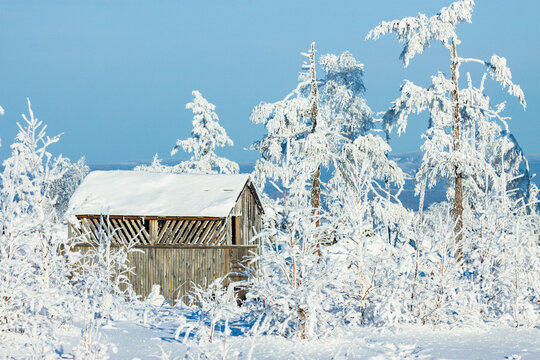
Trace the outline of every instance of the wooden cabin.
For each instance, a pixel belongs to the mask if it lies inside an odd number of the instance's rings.
[[[136,293],[144,297],[150,293],[153,284],[159,284],[163,295],[171,301],[180,298],[184,300],[194,284],[205,286],[217,278],[228,274],[242,271],[240,264],[249,253],[256,251],[257,245],[249,241],[261,230],[262,205],[248,174],[228,175],[201,175],[158,173],[130,171],[94,171],[87,176],[71,198],[68,210],[73,220],[69,225],[69,236],[78,240],[76,250],[84,251],[97,242],[101,219],[109,222],[108,230],[112,235],[112,246],[121,246],[126,243],[136,242],[135,247],[143,251],[130,253],[128,259],[135,272],[129,279]],[[232,281],[230,275],[225,283]]]

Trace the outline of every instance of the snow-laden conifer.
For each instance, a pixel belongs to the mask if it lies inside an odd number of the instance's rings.
[[[191,109],[194,115],[192,123],[193,127],[190,138],[183,140],[179,139],[170,154],[173,155],[180,149],[192,154],[191,159],[181,162],[178,166],[178,172],[189,173],[218,173],[231,174],[238,173],[239,169],[238,164],[215,154],[215,148],[227,146],[233,146],[233,141],[230,139],[225,130],[219,123],[219,119],[215,111],[215,106],[207,101],[200,92],[196,90],[192,92],[194,100],[186,105],[186,109]]]

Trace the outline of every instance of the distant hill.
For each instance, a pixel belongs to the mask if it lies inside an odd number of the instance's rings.
[[[529,163],[529,170],[531,174],[536,174],[536,175],[533,179],[533,180],[540,188],[540,178],[539,180],[540,172],[540,154],[532,154],[527,156],[527,159]]]
[[[422,158],[422,152],[413,152],[409,153],[399,154],[389,156],[403,169],[407,176],[404,188],[400,196],[400,199],[405,207],[410,209],[417,210],[419,201],[418,197],[414,197],[414,174],[420,165]],[[439,202],[446,199],[446,191],[443,183],[441,183],[433,188],[426,191],[425,206],[426,207],[435,202]],[[536,174],[540,175],[540,155],[536,154],[527,155],[527,159],[529,164],[529,171],[531,175]],[[532,181],[540,187],[540,180],[538,176],[535,176]]]
[[[404,188],[400,195],[400,200],[406,208],[417,210],[419,198],[414,196],[414,175],[420,164],[422,159],[422,152],[411,152],[407,153],[391,155],[391,158],[402,168],[406,175],[406,180]],[[144,164],[149,165],[151,161],[133,161],[108,164],[89,164],[91,170],[130,170],[139,165]],[[442,183],[426,191],[425,206],[426,207],[435,202],[439,202],[446,199],[446,191]],[[540,188],[540,154],[532,154],[527,156],[530,174],[539,174],[532,179]],[[241,173],[249,173],[253,171],[254,166],[254,162],[243,162],[239,164]],[[178,164],[181,160],[173,159],[163,160],[163,164],[170,166]],[[275,197],[280,195],[273,187],[267,190],[270,196]]]

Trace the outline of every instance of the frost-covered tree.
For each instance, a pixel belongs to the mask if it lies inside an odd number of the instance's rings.
[[[85,163],[84,157],[73,163],[67,158],[60,156],[54,161],[62,174],[60,178],[54,180],[47,184],[47,189],[48,195],[53,201],[59,219],[62,219],[67,210],[70,198],[74,192],[88,173],[90,169]]]
[[[440,73],[433,78],[433,86],[431,90],[422,88],[408,81],[402,86],[402,94],[385,116],[386,126],[390,128],[397,126],[399,134],[405,129],[409,115],[428,109],[433,125],[429,139],[439,155],[443,152],[448,153],[445,157],[447,166],[443,173],[437,174],[450,178],[454,188],[453,203],[453,211],[456,221],[456,240],[460,242],[463,225],[463,181],[468,164],[466,160],[466,153],[463,147],[463,101],[460,97],[459,71],[462,64],[471,62],[481,64],[497,82],[512,95],[517,97],[525,108],[525,100],[523,92],[520,87],[512,82],[512,76],[504,58],[494,55],[487,61],[471,58],[458,57],[457,47],[460,43],[455,27],[462,22],[471,22],[474,0],[463,0],[455,2],[429,18],[424,14],[388,22],[384,21],[368,33],[367,38],[377,39],[381,36],[393,32],[404,46],[400,56],[406,68],[413,57],[421,53],[434,42],[440,42],[450,53],[450,73],[448,77]],[[429,146],[424,147],[424,162],[431,157]],[[457,252],[462,251],[458,245]]]
[[[211,104],[202,96],[200,92],[196,90],[192,92],[194,100],[186,105],[186,108],[192,110],[194,115],[193,120],[193,128],[191,132],[192,137],[184,140],[177,140],[176,144],[171,153],[173,156],[180,148],[188,153],[192,153],[190,160],[181,162],[178,166],[178,172],[191,173],[218,173],[231,174],[238,173],[239,169],[238,164],[225,158],[217,156],[214,152],[216,148],[228,145],[233,147],[233,142],[228,136],[224,128],[218,123],[219,119],[215,111],[215,105]]]
[[[386,114],[386,120],[391,121],[396,112],[397,103],[403,110],[408,106],[416,110],[427,108],[430,112],[430,125],[423,137],[424,141],[422,148],[424,155],[422,164],[416,175],[417,184],[416,190],[422,197],[426,185],[430,187],[443,178],[453,184],[455,158],[458,154],[461,163],[463,190],[463,203],[465,211],[471,209],[476,201],[481,198],[486,189],[493,186],[499,176],[505,174],[501,170],[501,159],[504,159],[505,165],[513,167],[512,176],[518,175],[526,161],[520,148],[508,129],[507,119],[501,116],[505,103],[492,107],[489,97],[484,94],[484,76],[479,87],[474,87],[469,74],[468,86],[459,90],[460,104],[460,146],[461,150],[457,154],[451,151],[453,140],[451,129],[452,124],[451,117],[447,110],[451,108],[451,100],[443,95],[452,83],[441,74],[433,78],[431,87],[424,89],[410,83],[405,83],[402,96]],[[448,198],[454,198],[454,186],[449,186]],[[529,177],[527,173],[522,180],[525,189]]]
[[[96,355],[95,351],[103,348],[96,337],[99,333],[97,325],[104,318],[110,318],[114,310],[125,305],[126,278],[125,272],[130,270],[126,263],[129,247],[113,250],[106,238],[84,254],[72,252],[73,239],[67,239],[65,225],[60,220],[62,201],[69,196],[87,170],[82,159],[74,165],[64,157],[53,158],[48,148],[58,141],[61,136],[47,137],[46,127],[34,114],[28,100],[28,115],[22,114],[23,121],[17,124],[19,129],[11,148],[11,155],[3,161],[3,170],[0,177],[0,343],[15,340],[14,353],[25,358],[56,358],[58,354],[58,334],[84,314],[94,319],[84,324],[82,350],[76,354],[88,359],[92,354],[102,359],[104,354]]]
[[[2,213],[14,220],[3,232],[9,234],[16,234],[23,230],[35,233],[40,240],[34,245],[39,247],[43,255],[42,269],[44,278],[44,286],[47,287],[52,273],[50,273],[54,257],[55,247],[59,245],[54,243],[51,225],[55,223],[57,219],[55,211],[51,211],[54,206],[54,202],[49,191],[49,185],[60,178],[64,172],[58,161],[53,159],[47,148],[58,141],[60,137],[56,136],[52,138],[46,136],[46,127],[35,117],[28,99],[29,118],[23,114],[24,125],[17,123],[19,130],[15,141],[11,146],[13,155],[3,162],[4,169],[1,180],[2,192],[5,196],[6,206],[10,206]]]
[[[344,165],[341,165],[343,148],[346,144],[350,145],[360,136],[364,136],[374,127],[372,113],[363,96],[365,89],[363,82],[363,66],[347,51],[338,56],[331,54],[322,56],[319,62],[324,74],[323,79],[316,79],[314,58],[315,50],[313,45],[311,50],[303,55],[309,57],[309,63],[303,65],[304,71],[300,73],[298,86],[282,100],[274,103],[262,103],[254,108],[251,117],[251,121],[265,126],[267,133],[262,140],[255,143],[253,147],[261,152],[261,158],[256,165],[255,173],[262,186],[270,181],[279,183],[281,178],[280,172],[281,164],[285,157],[287,143],[289,156],[297,158],[299,162],[296,168],[305,172],[310,179],[309,189],[312,206],[319,201],[316,189],[320,176],[320,166],[326,167],[332,173],[336,173]]]
[[[45,131],[46,127],[35,117],[28,100],[29,116],[24,115],[22,124],[18,123],[19,131],[11,147],[12,155],[3,162],[4,169],[0,177],[0,267],[0,337],[10,333],[21,333],[27,337],[29,344],[34,344],[34,339],[41,339],[40,348],[50,347],[53,333],[58,326],[69,317],[69,311],[63,302],[69,292],[68,288],[66,260],[61,255],[60,249],[67,239],[60,238],[55,229],[56,213],[53,209],[54,201],[50,198],[47,185],[61,177],[64,172],[48,151],[48,147],[59,140],[59,135],[49,139]]]
[[[292,194],[290,190],[283,188],[282,183],[305,182],[305,187],[296,186],[297,191],[310,193],[309,197],[312,213],[305,216],[314,217],[315,224],[319,224],[316,214],[318,205],[328,206],[326,198],[333,197],[327,192],[342,188],[355,192],[354,187],[346,184],[355,176],[349,167],[351,158],[372,157],[377,170],[371,174],[375,179],[395,181],[399,184],[402,179],[401,169],[386,157],[389,147],[383,144],[380,137],[370,131],[376,126],[371,111],[364,100],[363,66],[348,51],[338,55],[330,54],[321,56],[319,62],[324,77],[314,80],[314,58],[315,50],[313,46],[305,55],[311,60],[303,67],[305,71],[300,73],[298,86],[282,100],[274,103],[263,103],[254,108],[251,117],[253,122],[265,125],[267,133],[263,139],[255,143],[253,147],[261,152],[261,158],[257,162],[255,169],[255,177],[259,180],[261,188],[270,183],[289,196],[303,196],[304,194]],[[332,181],[340,185],[317,190],[320,186],[320,172],[322,166],[330,174]],[[280,205],[272,204],[272,209],[278,209]],[[283,164],[297,162],[292,167]],[[387,211],[388,216],[396,213]],[[387,217],[386,222],[393,222]],[[338,217],[342,214],[332,213]],[[287,160],[286,156],[295,160]],[[356,197],[354,193],[349,195]]]
[[[173,173],[177,172],[181,174],[182,170],[175,166],[169,166],[162,164],[162,159],[160,159],[157,153],[154,156],[150,165],[140,165],[136,166],[133,170],[136,171],[159,172],[169,173]]]
[[[256,163],[255,174],[261,188],[269,184],[277,188],[281,196],[274,200],[267,199],[266,213],[267,221],[266,232],[260,236],[264,245],[259,259],[261,266],[259,276],[254,278],[249,294],[254,299],[264,299],[262,307],[255,312],[266,316],[260,328],[283,335],[311,338],[323,336],[340,324],[364,322],[364,318],[354,314],[369,312],[366,303],[372,304],[372,293],[386,270],[380,268],[380,256],[371,257],[380,250],[380,243],[371,237],[388,218],[397,219],[399,211],[389,211],[386,193],[376,182],[387,178],[397,183],[404,181],[401,171],[386,155],[390,148],[382,138],[371,132],[375,126],[371,111],[364,100],[363,67],[350,53],[323,55],[319,61],[324,76],[320,79],[315,78],[314,45],[306,55],[310,60],[301,73],[297,87],[282,100],[274,103],[263,103],[254,108],[251,117],[252,122],[265,124],[267,135],[253,146],[261,152],[261,159]],[[331,177],[327,185],[320,181],[320,172],[324,167]],[[387,237],[376,236],[384,248],[388,245]],[[383,199],[372,207],[371,198]],[[249,302],[248,306],[260,306],[261,302]],[[359,271],[363,274],[351,284],[351,276],[356,279]],[[396,208],[403,209],[394,197]],[[348,256],[351,251],[358,256]]]
[[[478,202],[475,211],[474,224],[466,229],[464,234],[467,264],[475,286],[474,296],[479,304],[478,309],[484,316],[507,324],[533,326],[540,322],[538,295],[540,291],[540,248],[538,244],[540,219],[527,211],[527,204],[520,198],[510,196],[506,189],[507,185],[500,182],[498,189],[487,192],[482,202]]]

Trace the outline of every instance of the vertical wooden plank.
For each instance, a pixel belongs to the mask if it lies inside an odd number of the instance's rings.
[[[151,244],[156,244],[158,239],[158,225],[157,220],[153,219],[151,220],[149,220],[149,230],[150,228],[149,235],[150,235],[149,242]]]

